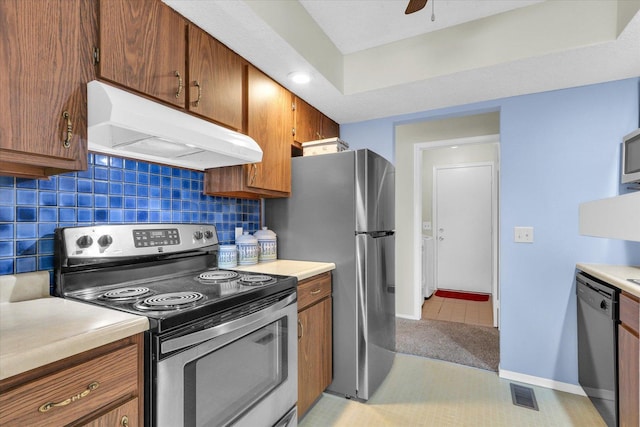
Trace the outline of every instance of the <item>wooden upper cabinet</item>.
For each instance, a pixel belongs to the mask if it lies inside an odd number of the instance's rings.
[[[44,177],[63,172],[87,169],[87,116],[86,83],[93,78],[92,51],[96,41],[96,14],[93,0],[1,0],[0,5],[0,15],[2,22],[0,26],[0,109],[0,174],[27,177]]]
[[[293,107],[294,110],[295,142],[301,143],[339,136],[339,125],[335,122],[324,115],[317,109],[298,97],[295,97]]]
[[[248,187],[291,193],[291,180],[290,147],[293,140],[292,133],[292,115],[291,108],[292,96],[290,92],[271,79],[266,75],[252,66],[248,66],[247,75],[247,98],[247,134],[255,140],[261,147],[263,151],[263,157],[262,162],[249,165]]]
[[[159,0],[100,0],[100,12],[99,16],[100,28],[100,48],[98,70],[100,78],[114,82],[128,88],[177,106],[185,108],[187,84],[186,75],[186,20],[180,15]]]
[[[196,26],[189,24],[188,29],[188,66],[189,74],[188,109],[192,112],[211,119],[236,130],[241,130],[243,126],[243,59],[224,45]]]

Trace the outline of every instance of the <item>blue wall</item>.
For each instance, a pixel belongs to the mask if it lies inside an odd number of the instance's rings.
[[[204,173],[97,154],[89,154],[87,171],[54,176],[47,180],[35,180],[0,176],[0,274],[10,274],[53,269],[53,232],[56,227],[113,223],[202,223],[215,224],[220,243],[233,243],[235,236],[235,227],[243,227],[244,231],[254,232],[259,229],[260,217],[260,202],[256,200],[244,200],[232,198],[207,196],[202,193]]]
[[[392,160],[394,156],[393,127],[398,124],[479,113],[489,110],[500,110],[501,145],[500,218],[501,354],[500,369],[577,385],[577,350],[574,272],[577,262],[640,265],[640,243],[580,236],[578,230],[578,207],[581,202],[614,196],[627,190],[619,185],[620,137],[639,127],[639,78],[620,81],[522,96],[365,122],[341,125],[341,137],[353,148],[371,148]],[[534,226],[534,244],[514,244],[512,231],[514,226]]]

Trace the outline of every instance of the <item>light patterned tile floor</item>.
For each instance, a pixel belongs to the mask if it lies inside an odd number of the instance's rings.
[[[433,295],[425,301],[422,307],[422,319],[441,320],[485,326],[493,326],[493,312],[491,300],[485,302],[481,302],[439,297],[440,296]]]
[[[300,422],[300,427],[327,427],[331,426],[368,427],[410,427],[415,426],[456,427],[606,427],[604,423],[588,398],[571,394],[533,386],[540,411],[519,407],[512,404],[509,381],[500,379],[496,373],[441,361],[401,354],[397,354],[392,370],[378,390],[366,404],[325,393]]]

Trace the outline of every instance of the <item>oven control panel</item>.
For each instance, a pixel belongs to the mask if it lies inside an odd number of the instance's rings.
[[[68,258],[103,258],[148,255],[154,255],[160,253],[169,253],[200,249],[218,244],[216,229],[214,225],[204,224],[118,224],[116,225],[99,225],[83,227],[71,227],[59,229],[56,233],[62,235],[62,248]]]

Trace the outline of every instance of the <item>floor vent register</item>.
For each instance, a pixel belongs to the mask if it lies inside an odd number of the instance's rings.
[[[510,382],[511,393],[512,397],[512,401],[514,405],[523,407],[539,411],[534,391],[532,388],[514,384]]]

